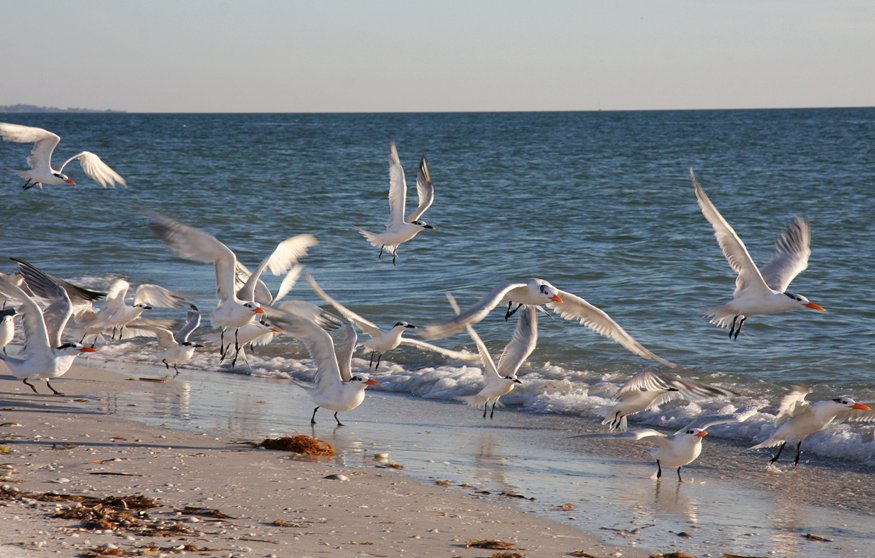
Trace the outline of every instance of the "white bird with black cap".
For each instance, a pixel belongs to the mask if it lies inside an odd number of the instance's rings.
[[[56,395],[64,395],[51,385],[50,380],[61,376],[67,372],[73,364],[75,357],[84,352],[96,352],[94,348],[77,343],[63,343],[62,338],[63,332],[73,312],[71,298],[63,287],[52,281],[50,277],[31,265],[19,261],[19,270],[30,290],[37,296],[49,302],[44,311],[30,295],[7,278],[0,279],[0,292],[9,297],[18,300],[22,305],[22,324],[25,340],[24,349],[15,357],[0,353],[0,358],[7,366],[15,377],[20,379],[36,393],[36,387],[27,380],[34,379],[44,379],[48,387]]]
[[[53,153],[61,138],[56,134],[40,128],[8,123],[0,123],[0,137],[7,141],[19,143],[35,143],[27,160],[30,170],[10,170],[26,180],[21,188],[28,189],[34,186],[69,184],[77,184],[62,172],[72,160],[77,160],[87,176],[105,188],[119,183],[125,185],[126,181],[94,153],[87,151],[83,151],[69,158],[57,170],[52,167],[51,161]]]
[[[425,156],[421,157],[416,185],[420,205],[405,219],[407,187],[403,168],[401,164],[394,138],[390,142],[389,151],[389,160],[390,186],[388,196],[389,200],[390,216],[382,233],[375,233],[362,229],[358,231],[375,247],[381,248],[378,258],[382,257],[383,251],[387,249],[392,255],[393,266],[396,262],[398,246],[411,240],[423,230],[436,228],[421,219],[432,204],[434,200],[434,190]]]

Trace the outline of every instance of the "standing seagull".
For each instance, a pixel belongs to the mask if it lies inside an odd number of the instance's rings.
[[[61,172],[72,160],[78,160],[85,174],[105,188],[109,186],[113,186],[117,183],[126,184],[124,179],[92,152],[84,151],[67,159],[58,170],[52,169],[51,160],[53,153],[61,138],[52,132],[39,128],[7,123],[0,123],[0,135],[4,140],[19,143],[35,143],[27,160],[31,170],[11,170],[26,180],[22,187],[25,190],[35,186],[67,184],[77,184]]]
[[[653,360],[669,368],[674,368],[676,365],[652,353],[636,340],[621,327],[605,312],[578,296],[560,290],[545,280],[532,278],[525,282],[514,282],[498,286],[488,293],[476,304],[455,317],[445,322],[428,325],[423,329],[421,336],[427,338],[438,338],[450,335],[484,319],[492,309],[501,304],[507,303],[506,320],[523,306],[538,306],[545,305],[567,320],[576,321],[602,335],[611,338],[631,352],[647,359]]]
[[[316,368],[315,387],[311,387],[295,382],[309,392],[316,406],[311,417],[311,424],[315,424],[315,414],[321,406],[334,411],[334,417],[338,426],[343,426],[336,414],[341,411],[350,411],[358,407],[364,400],[366,387],[373,385],[379,385],[378,381],[370,379],[366,376],[353,376],[351,372],[351,361],[357,338],[354,327],[348,323],[342,330],[343,336],[336,349],[332,339],[323,326],[306,318],[273,309],[269,317],[286,333],[300,340],[307,349]]]
[[[189,361],[194,355],[196,348],[203,348],[201,344],[189,342],[190,335],[200,326],[201,316],[198,308],[191,303],[185,323],[175,332],[163,327],[149,324],[143,324],[136,326],[140,329],[149,330],[157,336],[159,345],[164,349],[159,356],[169,372],[171,364],[175,371],[174,377],[179,375],[178,364]]]
[[[636,440],[650,440],[656,446],[650,449],[650,453],[655,459],[658,467],[656,475],[657,479],[661,478],[663,465],[670,468],[677,468],[677,474],[679,482],[683,482],[681,475],[681,468],[695,461],[702,452],[702,439],[709,434],[707,430],[711,427],[720,424],[743,422],[755,414],[757,409],[747,409],[732,415],[716,415],[701,417],[697,419],[684,428],[670,435],[651,429],[644,429],[615,434],[585,435],[580,437],[608,437],[617,439]]]
[[[15,330],[14,323],[14,319],[16,312],[14,308],[5,308],[0,311],[0,348],[2,348],[4,354],[6,354],[6,346],[11,342],[14,337]]]
[[[404,173],[394,140],[391,140],[389,150],[390,154],[389,161],[390,186],[388,195],[389,199],[390,216],[385,226],[385,231],[381,233],[373,233],[363,229],[358,230],[374,247],[380,247],[379,259],[386,248],[392,253],[393,266],[396,262],[398,246],[412,239],[424,229],[435,229],[421,218],[434,201],[434,190],[428,169],[425,157],[421,157],[417,181],[417,189],[419,201],[418,207],[405,219],[405,210],[407,190],[407,186]]]
[[[236,338],[236,329],[249,323],[254,319],[256,314],[263,314],[264,310],[259,303],[255,302],[255,287],[263,271],[268,267],[274,275],[287,271],[298,259],[306,254],[309,247],[316,244],[316,239],[311,235],[301,235],[287,239],[279,244],[272,254],[263,260],[238,293],[235,288],[235,274],[237,267],[237,259],[233,251],[213,236],[205,232],[159,214],[153,214],[153,220],[150,224],[151,230],[179,256],[197,262],[215,264],[218,303],[216,309],[211,315],[211,320],[214,326],[222,328],[220,351],[224,350],[224,334],[227,329],[235,329],[235,348],[238,352],[241,346]]]
[[[776,462],[788,441],[797,441],[794,467],[798,464],[801,454],[801,442],[809,436],[824,429],[835,421],[847,420],[852,421],[871,422],[875,421],[875,412],[866,405],[855,402],[852,398],[844,396],[833,399],[810,403],[804,399],[813,390],[803,386],[793,386],[790,392],[781,400],[775,422],[777,429],[770,437],[749,449],[755,449],[771,447],[781,444],[777,453],[770,461],[770,465]]]
[[[795,217],[776,242],[776,252],[770,261],[760,270],[752,259],[743,242],[707,196],[690,168],[690,175],[702,213],[712,226],[719,245],[730,266],[738,274],[733,300],[721,306],[708,309],[706,314],[712,324],[722,327],[730,327],[729,337],[736,340],[748,316],[752,315],[781,313],[804,307],[820,311],[826,310],[822,307],[810,301],[804,296],[786,291],[794,278],[807,268],[810,251],[810,224],[807,217]]]
[[[644,371],[635,375],[620,387],[615,397],[615,405],[609,409],[604,418],[602,424],[608,425],[610,430],[627,431],[627,416],[646,410],[655,408],[675,399],[700,400],[716,397],[727,397],[739,394],[734,391],[691,380],[685,379],[673,374],[659,374],[649,371]]]
[[[523,384],[516,376],[516,372],[537,346],[537,307],[528,306],[520,315],[512,339],[505,347],[496,366],[487,348],[472,326],[467,326],[466,330],[478,349],[482,362],[482,374],[486,385],[476,394],[461,399],[478,408],[483,405],[483,418],[485,419],[490,402],[491,404],[490,419],[494,418],[494,411],[500,397],[511,392],[517,384]],[[459,308],[452,294],[447,291],[447,297],[454,311],[458,313]]]
[[[35,268],[30,267],[25,277],[30,290],[50,302],[45,311],[23,290],[8,279],[0,279],[0,289],[5,295],[19,300],[23,306],[23,327],[25,339],[24,349],[15,357],[0,353],[0,360],[4,361],[14,376],[19,378],[37,394],[36,387],[27,380],[32,378],[43,379],[54,394],[63,395],[50,384],[50,379],[60,377],[70,369],[76,356],[83,352],[96,352],[96,349],[76,343],[62,343],[61,337],[64,329],[72,314],[72,303],[66,291],[47,276]]]
[[[363,343],[364,349],[372,351],[369,366],[373,366],[376,371],[384,354],[396,348],[403,343],[411,345],[421,349],[438,353],[453,359],[467,361],[478,361],[478,356],[468,352],[454,351],[415,339],[403,337],[403,333],[408,329],[415,329],[415,325],[402,321],[396,322],[392,328],[386,331],[381,330],[378,326],[347,308],[325,293],[308,272],[307,281],[316,293],[346,319],[362,329],[371,338]]]
[[[92,334],[99,334],[105,330],[112,328],[112,339],[118,338],[122,339],[127,325],[140,317],[145,311],[150,310],[154,307],[175,308],[181,307],[185,302],[183,297],[155,284],[142,284],[137,287],[132,305],[127,305],[125,300],[130,286],[129,282],[123,279],[116,279],[111,285],[106,297],[105,307],[96,316],[96,320],[87,326],[85,336]]]

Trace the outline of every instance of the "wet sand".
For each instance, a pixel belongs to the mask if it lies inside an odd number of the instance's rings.
[[[23,426],[0,428],[0,436],[14,452],[0,462],[41,463],[38,467],[18,465],[13,476],[27,480],[19,488],[122,493],[130,487],[143,486],[145,495],[180,505],[216,507],[236,519],[207,535],[229,543],[229,554],[248,547],[263,555],[322,555],[333,545],[345,547],[331,555],[427,555],[490,556],[496,551],[463,548],[469,538],[493,538],[514,541],[526,556],[560,556],[580,549],[595,555],[645,556],[654,551],[682,551],[695,556],[721,556],[724,551],[746,556],[870,556],[875,527],[867,502],[872,502],[871,468],[845,469],[806,460],[797,469],[766,470],[767,454],[748,452],[715,436],[708,438],[701,460],[684,469],[685,483],[678,483],[672,470],[658,482],[651,478],[656,469],[643,445],[568,436],[599,427],[591,419],[522,413],[499,408],[494,421],[483,420],[478,411],[462,405],[370,391],[362,407],[340,416],[347,426],[336,429],[331,413],[321,410],[314,429],[308,423],[313,406],[304,392],[282,379],[187,370],[170,382],[129,381],[105,370],[77,368],[54,384],[71,396],[62,398],[33,394],[19,382],[0,380],[0,422],[15,421]],[[313,463],[232,443],[300,432],[330,441],[340,452],[334,459]],[[122,467],[143,463],[134,472],[145,477],[90,476],[92,461],[116,457],[128,459],[103,466]],[[128,366],[126,376],[160,378],[164,368]],[[61,441],[57,428],[65,428],[64,442],[78,445],[68,450],[51,450],[47,435]],[[269,525],[279,517],[303,526],[292,530]],[[64,470],[46,468],[47,460],[67,460]],[[321,478],[338,471],[353,480],[329,481]],[[374,453],[389,452],[389,463],[374,461]],[[594,537],[620,547],[607,549],[590,540]],[[91,360],[90,365],[117,368],[116,363]],[[50,532],[42,518],[36,524],[36,531]],[[179,426],[202,434],[164,429]],[[329,523],[301,523],[300,517]],[[71,482],[57,485],[58,476]],[[79,471],[78,479],[65,471]]]

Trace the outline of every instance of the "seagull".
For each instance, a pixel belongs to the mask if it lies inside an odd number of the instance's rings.
[[[472,396],[463,397],[462,400],[475,407],[483,406],[483,419],[491,402],[490,420],[494,417],[494,411],[500,397],[511,392],[517,384],[523,384],[516,376],[516,372],[534,350],[537,344],[537,308],[529,306],[520,314],[512,339],[505,347],[496,366],[487,348],[472,326],[467,326],[466,330],[477,347],[482,363],[482,373],[485,385],[478,393]],[[447,297],[454,311],[458,313],[459,308],[452,294],[447,292]]]
[[[73,317],[77,320],[82,319],[88,320],[93,313],[93,303],[106,297],[106,293],[89,290],[71,283],[51,274],[39,270],[23,259],[11,256],[11,260],[19,264],[17,273],[9,276],[9,280],[19,287],[27,294],[32,297],[42,298],[54,296],[54,290],[50,290],[45,296],[41,293],[32,291],[25,278],[33,276],[33,282],[39,284],[39,280],[36,276],[44,276],[64,290],[71,300]]]
[[[383,355],[396,348],[402,343],[411,345],[418,348],[438,353],[452,359],[467,361],[475,361],[479,359],[477,355],[467,352],[454,351],[415,339],[403,337],[403,333],[410,328],[415,330],[416,326],[405,321],[397,321],[389,331],[382,331],[378,326],[347,308],[332,298],[319,286],[311,275],[307,272],[306,277],[309,284],[320,297],[337,310],[343,318],[361,328],[371,339],[362,343],[366,350],[371,351],[369,367],[374,366],[374,371],[378,370]]]
[[[611,338],[631,352],[644,358],[653,360],[669,368],[676,368],[675,364],[655,355],[638,342],[603,311],[582,298],[559,289],[543,279],[532,278],[525,282],[513,282],[498,286],[488,293],[477,303],[449,321],[427,325],[419,335],[425,338],[439,338],[448,336],[484,319],[492,309],[501,304],[507,303],[506,320],[523,306],[546,306],[555,311],[566,320],[577,321],[604,336]]]
[[[257,319],[237,329],[236,337],[240,348],[235,354],[231,362],[231,368],[235,367],[238,358],[243,358],[244,362],[248,362],[245,351],[246,347],[264,346],[273,341],[275,334],[282,333],[282,330],[270,324],[268,320],[264,319],[260,320]],[[221,360],[227,357],[230,352],[230,344],[223,348]]]
[[[343,327],[341,339],[337,347],[323,325],[309,319],[284,312],[273,310],[270,317],[284,332],[300,340],[306,347],[317,369],[314,387],[306,386],[296,381],[295,383],[307,390],[316,406],[311,417],[311,424],[315,424],[315,413],[322,407],[335,411],[334,416],[338,426],[343,426],[337,415],[341,411],[350,411],[358,407],[364,400],[366,387],[380,383],[363,375],[351,375],[351,360],[357,341],[357,336],[354,328],[350,323]]]
[[[635,430],[621,433],[586,435],[574,437],[606,437],[623,440],[651,440],[655,446],[649,450],[652,456],[656,459],[657,467],[656,479],[661,478],[663,465],[670,468],[677,468],[677,474],[679,482],[683,482],[681,475],[681,468],[695,461],[702,452],[702,439],[708,435],[708,429],[716,425],[745,421],[756,413],[756,409],[747,409],[731,415],[714,415],[698,418],[682,429],[670,435],[651,429]]]
[[[50,384],[50,379],[60,377],[70,369],[76,356],[84,352],[96,352],[96,349],[76,343],[62,343],[61,338],[64,329],[72,314],[72,304],[69,296],[63,287],[53,282],[50,277],[35,268],[29,267],[26,271],[25,278],[31,290],[51,302],[44,312],[34,299],[9,279],[0,279],[0,290],[7,296],[19,300],[23,307],[23,327],[25,339],[24,349],[15,358],[4,354],[0,355],[0,360],[4,361],[14,376],[19,378],[37,394],[36,387],[27,380],[32,378],[45,380],[47,385],[55,395],[64,395]]]
[[[159,355],[168,372],[172,364],[175,371],[174,377],[179,375],[178,364],[186,362],[192,359],[196,348],[203,348],[201,344],[189,342],[190,335],[200,326],[201,316],[197,307],[193,304],[189,304],[189,309],[186,320],[180,328],[175,332],[163,327],[146,324],[142,324],[137,327],[151,331],[157,336],[159,345],[164,349]]]
[[[72,184],[77,183],[61,172],[71,161],[77,160],[87,176],[105,188],[119,183],[125,185],[126,181],[95,154],[88,151],[81,152],[68,159],[56,170],[51,167],[52,155],[61,138],[56,134],[40,128],[0,122],[0,137],[7,141],[19,143],[35,143],[28,158],[29,170],[10,170],[26,180],[22,188],[26,190],[34,186]]]
[[[742,241],[707,196],[696,178],[692,168],[690,175],[702,213],[712,226],[719,245],[730,266],[738,274],[733,300],[718,307],[708,309],[706,314],[712,324],[730,328],[729,339],[736,339],[747,318],[752,315],[781,313],[804,307],[825,312],[823,307],[810,301],[804,296],[786,290],[795,277],[807,268],[810,251],[810,224],[807,217],[795,217],[776,242],[776,253],[762,269],[758,268]]]
[[[95,320],[87,326],[82,341],[88,334],[99,334],[105,330],[112,328],[112,340],[118,331],[119,340],[123,338],[126,325],[136,320],[147,310],[151,310],[155,307],[170,308],[182,307],[186,302],[183,297],[155,284],[142,284],[137,287],[132,306],[127,305],[125,301],[130,285],[129,281],[120,278],[113,281],[107,294],[104,308],[95,315]]]
[[[16,312],[14,308],[5,308],[0,311],[0,348],[2,348],[4,354],[7,354],[6,347],[13,339],[15,332],[14,319]]]
[[[730,397],[738,394],[734,391],[687,379],[671,374],[658,374],[654,372],[645,370],[635,375],[620,387],[615,397],[616,404],[608,410],[602,424],[608,425],[610,430],[627,431],[627,416],[646,410],[653,409],[675,399],[701,400],[714,397]]]
[[[215,264],[218,302],[217,308],[211,315],[212,325],[222,328],[220,350],[224,348],[224,334],[227,329],[235,329],[235,349],[239,351],[240,346],[236,329],[250,323],[257,314],[265,314],[261,304],[255,301],[256,285],[263,271],[268,268],[275,274],[286,272],[301,257],[306,255],[308,248],[318,243],[313,235],[300,235],[289,238],[280,243],[270,256],[264,259],[239,292],[235,288],[235,273],[237,269],[237,260],[234,252],[212,235],[159,214],[153,214],[153,220],[150,224],[151,230],[179,256],[197,262]]]
[[[768,463],[773,464],[778,460],[787,442],[797,442],[794,467],[798,465],[801,454],[801,444],[808,436],[824,429],[835,421],[850,421],[871,422],[875,421],[875,412],[868,406],[857,402],[847,396],[810,403],[805,398],[813,390],[804,386],[793,386],[788,394],[782,398],[775,420],[776,430],[770,437],[749,449],[765,448],[780,445],[778,452]]]
[[[417,189],[419,201],[418,207],[405,219],[405,209],[407,190],[407,184],[394,139],[389,145],[389,173],[390,177],[389,200],[390,216],[385,226],[385,231],[381,233],[374,233],[360,228],[359,233],[365,237],[372,246],[381,248],[378,258],[382,257],[384,249],[388,249],[392,254],[393,266],[396,262],[398,246],[411,240],[424,229],[435,229],[421,218],[434,201],[434,190],[425,157],[421,157],[417,179]]]

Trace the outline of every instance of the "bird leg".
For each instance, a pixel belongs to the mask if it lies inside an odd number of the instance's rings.
[[[174,363],[174,367],[175,373],[174,378],[178,376],[180,372],[176,363]]]
[[[483,418],[485,419],[487,414],[488,406],[488,401],[484,403],[484,405]]]
[[[47,385],[50,389],[55,395],[61,396],[65,395],[63,393],[56,390],[50,383],[48,379],[47,378],[46,383]]]
[[[32,181],[33,180],[29,178],[21,187],[23,190],[27,190],[31,188],[33,186]]]
[[[779,458],[787,442],[783,442],[785,443],[782,443],[776,455],[770,460],[770,464],[772,464],[776,462]]]
[[[393,261],[392,259],[393,267],[396,263],[397,255],[397,246],[393,252],[392,251]]]
[[[681,468],[682,467],[678,467],[677,469],[677,473],[679,482],[684,482],[681,477],[681,472],[680,474]]]
[[[743,325],[745,322],[747,318],[746,316],[742,316],[742,318],[738,325],[738,326],[735,332],[734,339],[735,340],[737,340],[737,338],[741,330]]]
[[[222,360],[224,359],[226,352],[226,350],[224,342],[224,328],[223,328],[220,333],[220,355]]]
[[[162,361],[165,365],[166,368],[169,372],[169,367],[170,367],[166,360],[166,358],[164,359],[162,359]]]
[[[369,367],[370,369],[373,365],[373,362],[375,354],[375,351],[372,351],[370,357],[369,363]]]
[[[657,460],[658,471],[657,472],[657,479],[661,478],[661,465],[659,460]]]
[[[377,371],[379,368],[380,363],[383,355],[382,353],[379,353],[374,370]]]
[[[730,328],[729,337],[731,339],[733,338],[733,334],[735,329],[736,322],[738,318],[738,315],[735,315],[734,317]]]
[[[310,420],[311,425],[316,424],[315,417],[317,410],[318,412],[319,406],[317,406],[314,410],[312,415],[311,418],[311,422]]]
[[[493,402],[491,409],[490,415],[490,419],[493,419],[494,417],[494,411],[498,400],[496,399],[497,400]]]
[[[518,304],[512,311],[511,308],[512,303],[510,300],[508,304],[508,309],[505,316],[505,320],[507,320],[520,309],[523,305],[522,303]]]
[[[385,246],[386,245],[382,245],[378,256],[378,259],[381,259]]]
[[[36,389],[34,385],[30,384],[27,380],[27,378],[22,379],[23,383],[31,388],[33,392],[38,394],[39,393]]]
[[[340,422],[340,421],[337,415],[338,412],[335,412],[334,415],[335,421],[336,419],[337,425],[338,427],[343,426],[344,426],[344,424]]]
[[[795,468],[798,464],[801,454],[801,439],[797,444],[796,453],[794,462],[794,466]]]

